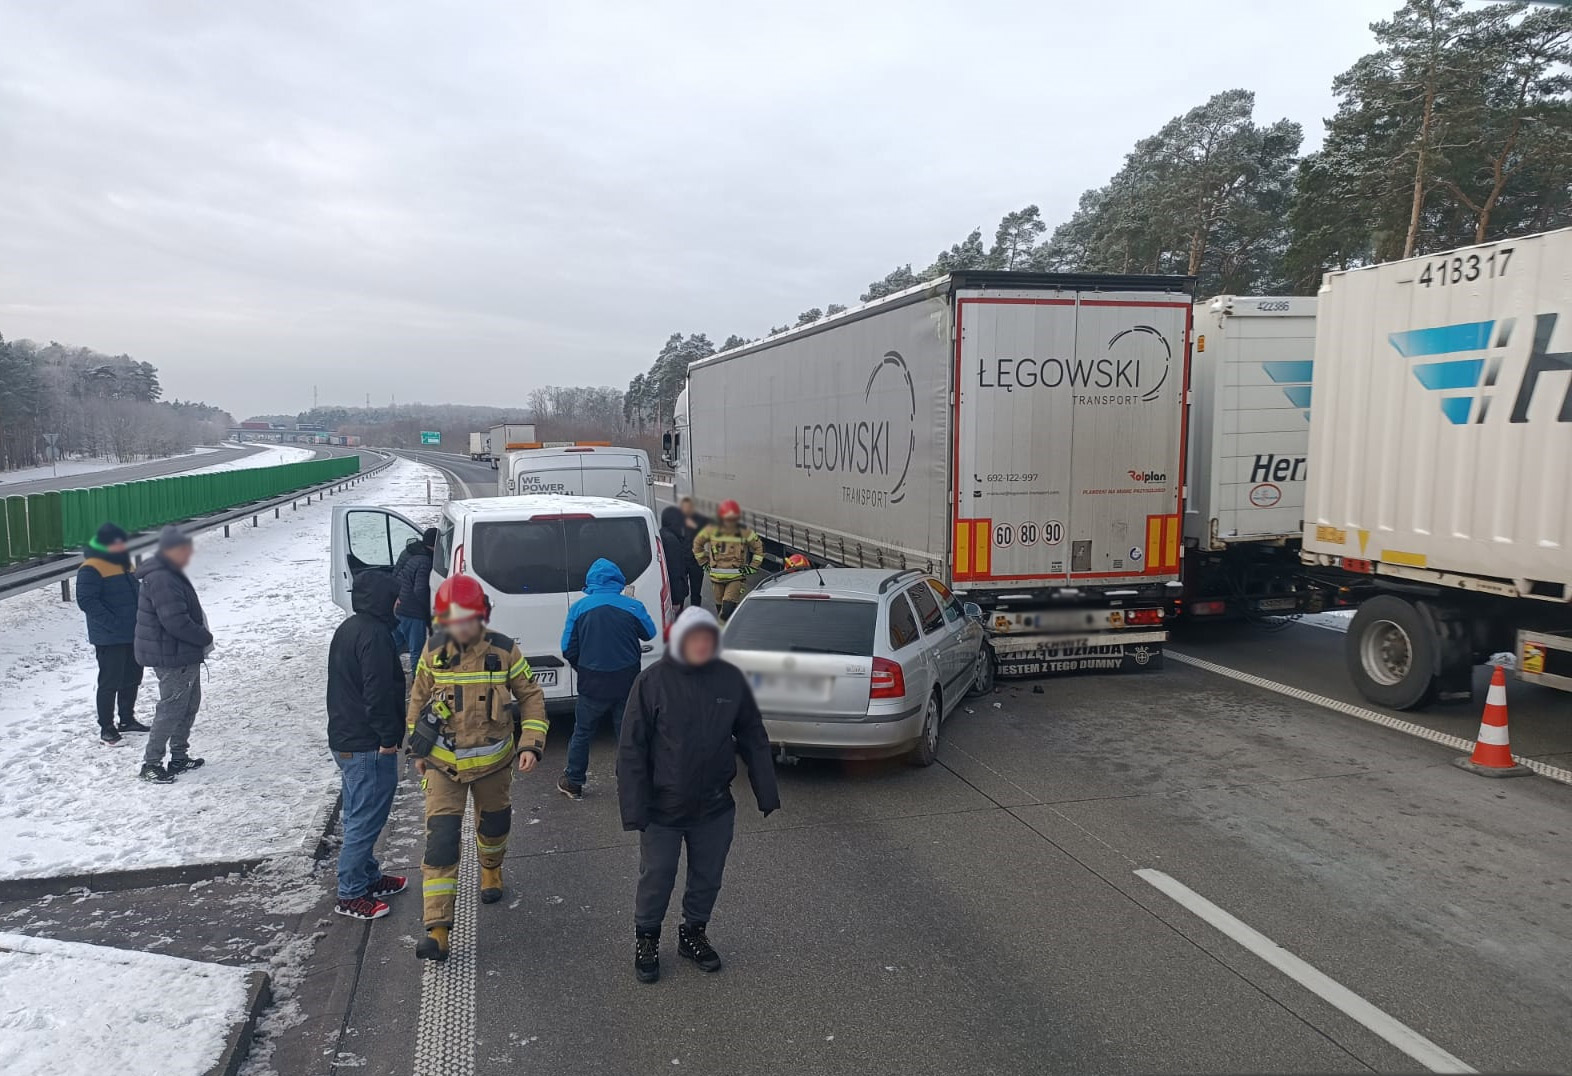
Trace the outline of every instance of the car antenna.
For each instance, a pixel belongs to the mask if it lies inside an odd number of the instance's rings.
[[[819,566],[815,566],[815,572],[818,577],[820,588],[825,588],[826,584],[822,576],[822,571]]]

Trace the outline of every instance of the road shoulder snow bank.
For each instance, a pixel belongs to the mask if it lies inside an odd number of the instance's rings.
[[[7,1072],[37,1076],[78,1076],[86,1072],[133,1076],[203,1076],[219,1063],[238,1029],[250,1022],[259,973],[247,969],[91,945],[0,933],[0,1066]]]
[[[136,780],[146,736],[130,734],[118,749],[100,746],[94,714],[95,663],[80,611],[48,587],[0,601],[0,881],[250,861],[300,851],[336,794],[340,777],[326,747],[325,690],[327,644],[344,614],[330,601],[329,525],[334,504],[361,503],[395,508],[421,525],[435,523],[447,487],[434,469],[402,460],[344,492],[250,526],[233,527],[230,539],[219,528],[199,534],[190,573],[217,640],[202,677],[203,701],[191,735],[192,751],[208,764],[165,787]],[[150,723],[158,693],[152,672],[147,673],[136,713]],[[428,476],[438,504],[425,505]]]

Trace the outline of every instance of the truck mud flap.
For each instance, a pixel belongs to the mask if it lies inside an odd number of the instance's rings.
[[[996,676],[1005,679],[1017,679],[1086,672],[1128,672],[1158,670],[1163,667],[1163,643],[1159,641],[1127,642],[1107,642],[1084,640],[1068,640],[1061,642],[1047,642],[1028,648],[1001,652],[996,645]]]

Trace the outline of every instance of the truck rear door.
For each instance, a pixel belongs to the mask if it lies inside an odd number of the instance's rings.
[[[958,291],[955,385],[957,394],[952,565],[955,582],[967,589],[1005,589],[1177,578],[1179,561],[1184,415],[1191,302],[1183,292],[1094,292],[988,289]]]

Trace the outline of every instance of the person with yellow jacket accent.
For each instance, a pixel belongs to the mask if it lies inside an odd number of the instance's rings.
[[[694,539],[693,554],[709,576],[717,615],[722,624],[728,621],[742,599],[744,577],[755,573],[762,567],[764,560],[763,542],[757,533],[742,525],[740,505],[734,500],[725,500],[718,507],[718,521],[703,528]]]
[[[457,574],[442,582],[432,603],[439,629],[428,641],[418,661],[408,705],[409,749],[425,790],[426,846],[423,861],[423,908],[426,936],[416,945],[417,958],[443,960],[447,959],[462,847],[462,819],[469,796],[474,795],[476,851],[480,866],[480,900],[495,904],[503,896],[502,863],[511,826],[510,782],[515,757],[519,772],[531,772],[542,757],[548,726],[542,689],[534,682],[531,668],[512,639],[487,629],[491,603],[476,578]]]

